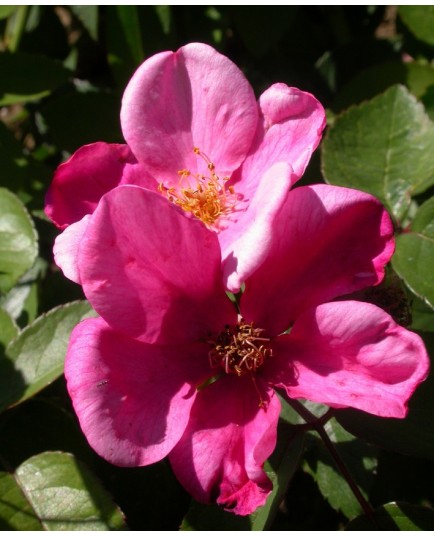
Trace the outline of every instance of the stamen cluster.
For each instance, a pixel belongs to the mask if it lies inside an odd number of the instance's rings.
[[[193,174],[187,169],[179,170],[180,180],[180,186],[184,182],[188,182],[188,186],[184,187],[166,187],[161,182],[159,185],[159,191],[168,198],[168,200],[182,208],[185,212],[189,212],[206,224],[208,227],[212,228],[218,218],[229,214],[233,211],[237,198],[232,186],[226,187],[226,183],[231,178],[227,177],[220,178],[215,171],[215,166],[205,154],[201,152],[199,148],[194,148],[194,153],[204,159],[210,172],[210,176],[199,174]]]
[[[270,338],[260,337],[264,329],[254,328],[252,324],[246,324],[243,319],[236,325],[232,326],[227,325],[223,331],[213,340],[208,341],[211,346],[209,353],[210,364],[214,368],[221,367],[228,374],[234,374],[241,376],[249,372],[255,372],[264,362],[267,358],[272,356],[272,351],[266,343],[270,342]]]

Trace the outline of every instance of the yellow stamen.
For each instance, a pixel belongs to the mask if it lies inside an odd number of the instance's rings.
[[[184,211],[189,212],[202,221],[209,227],[213,227],[217,220],[221,217],[230,214],[234,209],[237,199],[233,186],[225,186],[230,177],[220,178],[215,172],[215,165],[210,160],[208,156],[195,147],[192,151],[204,160],[210,173],[210,177],[199,174],[193,175],[189,170],[183,169],[178,171],[178,175],[180,176],[179,187],[166,187],[160,182],[158,189],[164,195],[172,202],[183,209]],[[189,183],[187,187],[182,187],[181,183],[189,177]]]

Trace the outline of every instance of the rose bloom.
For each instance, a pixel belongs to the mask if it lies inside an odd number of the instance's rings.
[[[133,185],[119,186],[103,196],[90,219],[78,252],[78,271],[85,294],[101,317],[85,320],[72,331],[65,367],[67,386],[81,426],[91,446],[108,461],[121,466],[140,466],[154,463],[167,456],[179,481],[197,501],[214,502],[237,514],[246,516],[265,503],[272,486],[262,466],[275,447],[280,404],[276,389],[288,397],[305,399],[335,407],[352,407],[383,417],[403,418],[407,412],[407,401],[428,372],[428,357],[420,337],[396,324],[388,314],[373,304],[347,300],[343,296],[380,282],[394,248],[392,223],[382,205],[370,195],[345,188],[322,185],[300,187],[290,191],[276,217],[267,255],[247,279],[237,306],[226,296],[220,236],[158,193]],[[261,245],[253,232],[248,239],[252,256]]]
[[[77,265],[77,250],[86,231],[89,219],[103,194],[120,185],[133,184],[156,192],[217,233],[222,251],[223,275],[227,288],[235,292],[267,254],[274,221],[285,201],[288,190],[303,174],[312,153],[318,145],[325,123],[324,109],[312,95],[281,83],[273,84],[256,101],[252,88],[240,70],[228,59],[206,44],[194,43],[181,48],[176,52],[163,52],[153,56],[142,64],[129,82],[122,100],[121,123],[126,145],[97,142],[83,147],[58,168],[46,199],[46,213],[63,232],[57,239],[54,250],[56,262],[70,279],[80,283]],[[249,246],[253,235],[256,242],[254,250]]]

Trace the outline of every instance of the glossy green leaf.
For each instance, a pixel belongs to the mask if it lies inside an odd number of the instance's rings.
[[[63,373],[63,365],[70,333],[74,326],[83,319],[95,314],[87,302],[74,302],[54,309],[38,318],[20,333],[6,348],[5,357],[0,360],[0,411],[29,398],[51,383]]]
[[[5,292],[15,285],[18,280],[33,264],[36,258],[37,252],[37,236],[31,219],[26,209],[19,199],[9,191],[0,187],[0,291]]]
[[[2,355],[4,347],[18,334],[18,328],[13,319],[4,309],[0,308],[0,356]]]
[[[22,327],[24,327],[35,319],[37,315],[38,301],[38,280],[46,272],[47,262],[38,257],[32,267],[19,279],[18,284],[14,287],[6,294],[0,298],[0,307],[7,311],[12,318]]]
[[[434,460],[434,414],[432,410],[434,403],[434,374],[432,370],[429,376],[416,390],[409,402],[409,413],[405,419],[383,418],[368,414],[361,411],[350,409],[336,410],[336,418],[343,427],[353,435],[386,449],[399,452],[405,454]],[[431,357],[434,358],[434,333],[424,333],[423,338]]]
[[[35,512],[13,475],[5,472],[0,472],[0,530],[4,531],[11,530],[43,530]]]
[[[314,477],[322,494],[334,509],[343,513],[347,518],[351,519],[362,512],[360,504],[354,495],[346,480],[336,465],[329,452],[320,438],[315,437],[315,446],[311,449],[305,465],[307,472]],[[325,424],[325,429],[349,472],[362,493],[366,498],[374,482],[374,474],[377,464],[377,449],[359,440],[343,429],[335,419],[332,419]]]
[[[3,51],[0,55],[0,71],[2,74],[0,78],[0,106],[4,106],[8,105],[36,100],[48,95],[52,91],[68,81],[71,75],[70,71],[64,68],[61,63],[41,55],[21,53],[10,54]]]
[[[392,502],[377,509],[372,517],[365,515],[360,516],[355,519],[347,526],[345,530],[358,531],[384,530],[393,531],[433,530],[434,526],[434,510],[431,508],[399,502]]]
[[[398,11],[399,15],[404,23],[415,37],[428,44],[434,46],[434,6],[424,5],[415,6],[407,5],[408,6],[400,5]]]
[[[328,183],[362,190],[377,196],[389,209],[399,221],[403,219],[409,208],[412,196],[423,192],[434,184],[434,153],[432,149],[434,142],[434,125],[426,114],[422,105],[402,86],[395,86],[370,101],[350,109],[337,118],[324,141],[322,148],[323,172]]]
[[[419,207],[409,232],[405,232],[397,237],[395,254],[392,259],[392,265],[395,270],[413,292],[434,309],[434,280],[433,276],[434,256],[434,196]]]
[[[3,523],[16,530],[26,530],[35,529],[64,531],[69,530],[121,530],[126,528],[122,513],[86,466],[70,454],[61,452],[44,452],[27,460],[18,467],[13,477],[4,473],[0,481],[0,488],[2,495],[0,502],[0,518]]]

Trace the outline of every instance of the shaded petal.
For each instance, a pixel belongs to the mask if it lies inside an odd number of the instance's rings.
[[[233,178],[232,182],[237,192],[243,194],[245,198],[252,198],[261,181],[266,170],[276,163],[281,162],[287,163],[293,169],[292,183],[296,182],[303,174],[312,154],[319,144],[326,122],[324,108],[312,95],[281,83],[273,85],[264,92],[259,99],[260,117],[255,138],[248,156],[240,169]]]
[[[97,312],[115,329],[148,343],[156,342],[174,344],[208,339],[210,332],[219,333],[226,323],[236,323],[236,311],[224,291],[222,283],[220,250],[216,234],[208,230],[200,221],[191,218],[160,195],[136,186],[120,186],[103,197],[92,217],[79,251],[80,276],[85,294]]]
[[[257,120],[257,107],[252,89],[242,73],[231,61],[206,44],[193,43],[182,47],[175,53],[169,51],[154,55],[142,64],[133,76],[124,93],[121,112],[121,123],[124,136],[138,160],[144,163],[155,177],[166,185],[179,183],[178,170],[187,169],[194,173],[207,173],[206,163],[193,153],[193,148],[198,147],[215,163],[217,174],[228,175],[242,163],[249,149],[255,132]]]
[[[421,337],[397,325],[390,316],[373,304],[353,301],[343,301],[324,304],[304,312],[297,320],[289,334],[277,338],[273,343],[273,357],[264,364],[263,374],[272,384],[285,388],[289,397],[302,398],[338,407],[353,407],[379,416],[402,418],[407,414],[407,402],[419,383],[426,378],[429,367],[429,360]]]
[[[80,220],[66,228],[62,233],[57,236],[54,244],[53,251],[55,263],[60,267],[64,275],[71,280],[79,284],[81,283],[78,265],[78,251],[81,243],[82,243],[91,215],[86,215]]]
[[[198,394],[191,412],[189,423],[183,436],[171,453],[169,458],[177,478],[194,498],[202,502],[216,501],[226,509],[240,515],[248,515],[265,503],[266,499],[272,488],[271,483],[263,470],[263,464],[272,452],[276,443],[277,425],[280,409],[280,402],[272,390],[268,392],[259,377],[254,385],[251,376],[236,377],[226,376],[202,389]],[[264,400],[269,399],[265,409],[259,407],[259,391]]]
[[[157,186],[156,182],[139,166],[127,145],[98,142],[81,147],[64,163],[57,168],[51,185],[47,193],[45,211],[47,215],[56,225],[62,229],[79,220],[86,214],[91,214],[102,196],[113,188],[122,183],[133,183],[152,188]]]
[[[363,288],[379,283],[384,275],[384,268],[394,251],[393,225],[386,211],[377,199],[368,194],[350,189],[325,185],[316,185],[297,188],[290,192],[274,223],[272,241],[265,260],[246,282],[246,290],[241,299],[241,312],[248,321],[255,321],[256,325],[267,330],[270,335],[276,335],[285,331],[303,310]]]
[[[287,197],[294,176],[290,167],[284,163],[278,163],[271,167],[264,175],[252,199],[246,206],[246,210],[241,212],[237,221],[233,221],[224,229],[218,235],[222,250],[224,281],[227,289],[233,292],[238,292],[242,284],[262,263],[272,245],[276,217]]]
[[[126,337],[112,330],[101,318],[84,320],[73,331],[68,348],[65,366],[67,386],[83,431],[92,447],[103,457],[112,463],[123,466],[138,466],[150,464],[160,460],[168,454],[182,435],[189,419],[190,410],[196,395],[196,387],[209,373],[206,345],[173,346],[169,347],[147,345]]]

